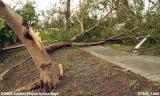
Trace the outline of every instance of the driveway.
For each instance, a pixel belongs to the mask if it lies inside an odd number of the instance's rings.
[[[121,51],[107,47],[99,46],[93,46],[91,47],[85,47],[81,49],[85,51],[86,51],[100,58],[117,65],[127,70],[129,70],[137,74],[139,74],[144,77],[154,81],[159,81],[160,79],[160,57],[152,56],[141,55],[139,56],[129,53]]]

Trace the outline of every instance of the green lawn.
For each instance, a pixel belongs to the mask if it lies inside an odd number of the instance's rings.
[[[120,51],[131,52],[134,48],[134,46],[133,45],[129,45],[119,44],[111,44],[113,45],[107,45],[107,47],[110,46],[109,47],[120,50]]]

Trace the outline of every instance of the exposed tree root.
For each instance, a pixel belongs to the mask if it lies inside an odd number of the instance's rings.
[[[52,61],[45,49],[41,42],[40,38],[39,38],[38,34],[35,33],[32,29],[27,23],[25,19],[12,10],[12,8],[6,4],[1,0],[0,1],[0,18],[2,18],[16,34],[22,42],[26,47],[31,56],[33,61],[35,64],[40,74],[40,78],[44,88],[49,89],[47,88],[51,89],[52,86],[54,86],[59,83],[59,77],[57,73],[59,73],[56,71],[58,71],[54,65],[52,70],[51,68],[50,68],[53,63],[55,65]]]
[[[0,81],[2,81],[8,73],[14,69],[15,68],[16,68],[22,64],[23,64],[30,59],[32,58],[30,57],[28,57],[28,58],[17,64],[6,70],[2,73],[0,75]]]
[[[29,91],[35,90],[41,87],[40,84],[40,80],[34,80],[36,81],[32,82],[26,86],[16,89],[15,92]]]
[[[38,79],[31,83],[23,87],[17,89],[14,91],[20,91],[18,92],[25,91],[30,91],[38,89],[40,89],[45,92],[49,92],[57,85],[54,85],[51,81],[49,82],[42,82],[46,80],[42,80],[43,78],[42,79],[40,75],[40,79]],[[57,64],[59,65],[57,66],[59,71],[58,72],[60,73],[57,73],[58,75],[59,80],[61,77],[62,79],[63,73],[63,66],[61,64]],[[57,82],[59,82],[58,80]]]
[[[34,80],[36,81],[32,82],[25,86],[17,89],[16,88],[15,92],[27,92],[31,91],[38,90],[38,89],[43,91],[44,92],[51,92],[51,91],[55,86],[55,85],[50,88],[48,85],[43,82],[41,81],[43,80],[37,79],[39,80]]]

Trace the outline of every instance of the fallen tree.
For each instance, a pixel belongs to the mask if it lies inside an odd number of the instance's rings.
[[[71,42],[73,42],[77,40],[82,36],[92,31],[93,30],[106,22],[107,22],[108,19],[106,18],[112,15],[113,14],[115,13],[113,11],[118,8],[121,4],[120,0],[119,3],[107,13],[104,17],[97,21],[95,25],[90,28],[86,30],[83,31],[85,32],[82,32],[76,35],[72,38],[71,37]]]
[[[62,48],[63,47],[69,47],[74,46],[83,47],[90,46],[101,45],[107,43],[123,43],[122,39],[120,38],[126,34],[123,33],[121,34],[119,34],[115,36],[113,36],[105,40],[101,40],[96,42],[88,43],[83,43],[85,42],[81,43],[77,43],[73,42],[72,43],[68,41],[67,43],[67,41],[63,42],[58,42],[60,43],[53,44],[49,46],[45,47],[48,53],[51,53],[58,49]],[[6,76],[7,74],[11,72],[14,68],[16,68],[21,65],[25,63],[27,61],[31,59],[32,59],[32,57],[28,57],[28,58],[17,64],[8,69],[0,74],[0,80],[3,80]],[[35,85],[30,86],[30,87],[27,85],[27,86],[16,90],[18,90],[23,89],[23,91],[29,89],[31,90],[34,89],[33,86],[35,86]],[[59,70],[62,71],[60,72],[60,76],[64,75],[63,74],[63,70]],[[58,69],[62,69],[64,68],[60,68]],[[36,82],[35,84],[36,84],[38,83]],[[61,66],[60,64],[59,67]],[[37,86],[39,85],[36,85]],[[25,89],[26,88],[28,89]]]
[[[84,31],[80,33],[71,38],[71,40],[69,41],[59,42],[54,44],[48,45],[50,46],[45,47],[47,51],[48,52],[52,52],[60,48],[64,47],[68,46],[66,47],[74,45],[76,46],[80,46],[78,45],[83,46],[85,46],[88,45],[86,46],[93,45],[91,46],[96,45],[101,44],[99,42],[107,43],[105,42],[109,40],[105,39],[107,40],[102,40],[95,42],[91,42],[94,44],[88,43],[89,44],[85,43],[80,43],[82,44],[74,43],[84,35],[90,32],[92,32],[92,30],[93,30],[106,22],[107,22],[108,19],[106,18],[112,15],[113,14],[115,13],[113,11],[117,9],[121,4],[120,0],[119,3],[107,13],[104,17],[99,20],[98,20],[96,24],[90,28],[86,30],[82,30]],[[117,37],[125,34],[122,34],[124,33],[120,34],[117,35],[119,36],[113,36],[113,37],[108,38],[108,39],[117,38],[119,38]],[[121,41],[123,40],[118,39]],[[110,42],[112,41],[111,39]]]
[[[41,42],[38,36],[27,23],[21,16],[16,13],[7,5],[1,0],[0,1],[0,18],[2,18],[10,27],[17,35],[26,47],[30,54],[32,58],[32,59],[36,65],[37,68],[40,74],[39,86],[45,90],[43,91],[47,91],[51,89],[57,84],[59,83],[59,73],[60,71],[58,69],[59,67],[53,63],[49,56],[47,52],[41,43]]]
[[[114,38],[110,38],[108,39],[95,42],[91,43],[75,43],[80,37],[90,32],[101,25],[105,22],[107,21],[107,17],[113,14],[113,10],[117,9],[120,5],[120,3],[115,7],[107,14],[101,19],[92,27],[85,31],[78,34],[72,38],[71,39],[70,41],[61,42],[54,44],[51,45],[44,48],[38,36],[27,23],[24,19],[13,11],[8,5],[4,4],[2,0],[0,0],[0,16],[16,33],[20,39],[26,47],[30,54],[38,69],[40,73],[40,79],[29,85],[22,88],[18,89],[18,91],[25,90],[29,90],[29,91],[36,88],[44,88],[45,90],[52,89],[55,85],[59,83],[59,76],[62,75],[63,69],[61,65],[57,66],[52,62],[47,53],[48,52],[52,52],[56,50],[65,46],[74,46],[72,45],[79,46],[91,46],[101,44],[103,44],[107,42],[122,42],[122,40],[118,39],[117,40],[115,35]],[[8,70],[4,72],[5,74],[9,72],[9,70]],[[13,66],[10,70],[16,67],[17,66]],[[19,66],[20,64],[16,65]]]
[[[73,46],[77,46],[82,47],[91,46],[100,45],[106,43],[120,43],[124,42],[120,39],[115,39],[117,38],[113,39],[115,38],[111,39],[108,39],[100,41],[89,43],[72,43]]]
[[[73,37],[72,37],[70,41],[66,41],[54,44],[52,44],[46,47],[47,52],[52,52],[57,49],[67,46],[78,45],[77,43],[74,43],[84,35],[90,32],[92,32],[92,30],[93,30],[106,22],[107,22],[108,19],[106,18],[112,15],[113,14],[115,13],[113,11],[117,9],[121,4],[120,0],[119,3],[107,13],[104,17],[97,21],[95,25],[90,28],[86,30],[83,30],[85,31],[78,34]],[[80,46],[83,46],[88,45],[86,46],[93,45],[91,46],[101,44],[100,42],[106,43],[107,40],[101,40],[103,41],[94,42],[91,44],[92,43],[88,44],[84,43],[82,44],[81,42]],[[123,34],[118,34],[121,35]]]
[[[82,42],[84,43],[79,43],[68,41],[61,42],[54,44],[48,45],[50,46],[45,47],[47,51],[47,52],[51,53],[49,52],[54,52],[54,51],[63,47],[77,46],[81,47],[88,46],[93,46],[102,44],[107,43],[123,43],[122,39],[119,38],[123,36],[126,34],[122,33],[120,34],[119,34],[115,36],[113,36],[105,40],[101,40],[96,42],[88,43],[86,43]]]
[[[55,50],[59,49],[63,47],[67,47],[72,46],[72,42],[68,41],[63,41],[65,42],[59,42],[54,44],[48,45],[50,46],[45,47],[48,53],[49,52],[50,53],[55,51]]]

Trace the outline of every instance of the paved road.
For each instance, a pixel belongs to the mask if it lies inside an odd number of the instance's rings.
[[[125,70],[130,70],[135,73],[145,77],[151,80],[156,81],[160,80],[160,57],[152,56],[148,56],[144,55],[138,56],[125,52],[119,51],[118,50],[107,47],[99,46],[95,46],[91,47],[85,47],[81,49],[88,52],[89,52],[94,55],[103,59],[107,61],[117,65],[121,67],[127,69]]]

